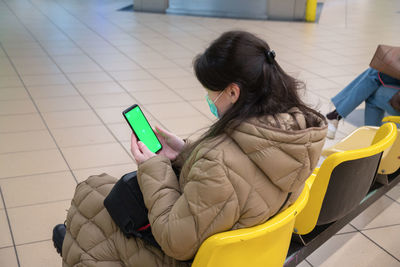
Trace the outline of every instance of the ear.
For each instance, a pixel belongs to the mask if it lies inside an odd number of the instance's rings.
[[[240,93],[241,91],[239,86],[235,83],[231,83],[227,88],[227,95],[229,96],[231,104],[237,103],[235,102],[239,99]]]

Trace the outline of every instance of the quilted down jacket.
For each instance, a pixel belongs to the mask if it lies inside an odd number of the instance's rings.
[[[149,211],[148,216],[154,237],[160,245],[161,249],[145,244],[142,240],[133,238],[127,239],[113,222],[103,205],[103,201],[117,179],[105,174],[92,176],[78,185],[67,216],[67,232],[63,245],[63,266],[189,266],[188,260],[193,259],[202,242],[214,234],[229,230],[253,226],[262,223],[279,211],[291,191],[286,207],[295,201],[303,188],[305,181],[317,164],[326,136],[326,122],[320,114],[311,112],[305,115],[295,108],[287,113],[252,119],[242,123],[232,131],[212,140],[203,141],[192,152],[183,165],[179,178],[174,172],[170,160],[165,157],[158,155],[138,165],[138,180],[147,207]]]

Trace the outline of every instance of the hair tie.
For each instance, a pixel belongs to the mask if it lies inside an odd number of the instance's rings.
[[[266,58],[269,64],[273,64],[274,63],[274,59],[276,56],[276,54],[274,50],[270,50],[265,52]]]

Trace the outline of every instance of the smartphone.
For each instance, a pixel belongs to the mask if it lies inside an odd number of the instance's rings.
[[[126,109],[122,113],[128,123],[136,136],[138,140],[142,141],[147,147],[151,152],[156,153],[162,149],[162,146],[142,111],[138,105],[134,103],[134,105]]]

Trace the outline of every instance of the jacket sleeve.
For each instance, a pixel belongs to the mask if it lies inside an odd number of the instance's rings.
[[[183,192],[180,191],[178,180],[172,169],[170,161],[162,156],[156,156],[140,165],[138,171],[138,179],[149,213],[148,215],[154,237],[167,255],[179,260],[185,260],[192,259],[203,241],[208,237],[216,233],[230,230],[239,217],[239,207],[237,197],[232,185],[226,175],[227,170],[221,163],[205,158],[198,159],[192,166],[189,172]]]

